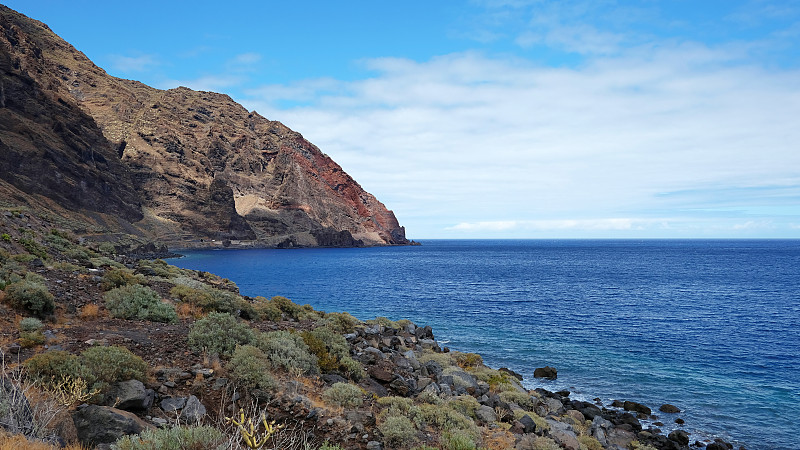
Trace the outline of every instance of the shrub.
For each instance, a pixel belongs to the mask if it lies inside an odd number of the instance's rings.
[[[40,316],[51,313],[55,309],[54,297],[43,283],[37,280],[37,276],[32,276],[26,275],[26,278],[11,284],[6,287],[6,300],[14,307],[22,307]]]
[[[43,260],[49,258],[45,248],[38,243],[31,239],[27,238],[23,238],[18,241],[25,249],[29,253]]]
[[[267,333],[263,333],[258,336],[257,345],[267,356],[273,368],[281,368],[290,372],[297,371],[301,373],[312,374],[319,372],[317,357],[311,354],[308,347],[299,335],[285,331],[274,331]]]
[[[327,403],[343,407],[356,407],[363,404],[363,393],[361,389],[354,385],[348,383],[338,382],[335,383],[323,393],[323,398]]]
[[[352,333],[359,322],[355,317],[346,312],[339,313],[333,312],[325,315],[320,324],[338,333]]]
[[[0,237],[3,241],[7,242],[11,242],[11,237],[9,234],[5,233],[3,233]]]
[[[42,322],[35,318],[24,318],[19,322],[20,342],[21,347],[30,347],[44,343],[45,339],[42,331],[44,326]]]
[[[223,432],[211,426],[179,426],[170,428],[148,429],[137,435],[129,435],[123,436],[110,447],[115,450],[158,450],[217,449],[226,448],[228,439]]]
[[[448,408],[441,408],[441,406],[424,404],[419,406],[420,415],[414,419],[421,424],[426,424],[443,431],[458,430],[471,430],[475,426],[473,421],[469,418],[458,412]]]
[[[69,258],[77,260],[81,262],[88,262],[90,259],[90,255],[87,251],[83,249],[78,247],[74,247],[66,250],[63,252],[65,256],[69,257]]]
[[[106,271],[102,278],[101,286],[104,291],[108,291],[122,286],[138,284],[143,285],[147,283],[146,277],[138,274],[134,274],[130,269],[124,268],[126,269],[113,269]]]
[[[287,298],[280,296],[275,296],[269,301],[285,314],[290,318],[296,320],[316,319],[320,317],[321,313],[314,310],[312,306],[307,304],[301,306],[294,303]]]
[[[112,255],[116,254],[116,247],[110,242],[103,242],[98,245],[98,251],[104,254],[108,255]]]
[[[45,383],[66,378],[81,378],[91,382],[95,380],[94,376],[78,357],[67,352],[59,350],[51,350],[46,352],[35,355],[24,362],[24,366],[28,374],[35,380]]]
[[[402,416],[411,417],[419,414],[419,409],[414,404],[412,399],[403,397],[393,396],[388,396],[378,398],[378,404],[386,408],[385,415],[388,416]]]
[[[582,435],[577,437],[581,449],[590,450],[603,450],[602,444],[595,438],[591,436]]]
[[[301,334],[303,340],[312,352],[318,359],[319,368],[324,372],[339,372],[357,381],[363,376],[363,371],[361,365],[349,356],[349,346],[345,338],[326,327],[321,327],[310,331],[306,331]]]
[[[516,390],[512,390],[508,391],[500,392],[499,396],[501,400],[507,403],[514,403],[518,405],[522,408],[527,411],[531,411],[535,408],[535,404],[530,395]]]
[[[232,355],[237,345],[251,344],[254,340],[254,332],[245,324],[238,322],[236,318],[227,313],[210,312],[208,316],[195,322],[188,335],[188,344],[192,349],[228,356]]]
[[[320,446],[318,450],[345,450],[345,449],[338,445],[331,444],[327,441]]]
[[[170,290],[170,295],[199,308],[205,312],[235,313],[242,305],[243,301],[240,296],[231,292],[208,287],[195,288],[184,285],[178,285]]]
[[[468,395],[464,395],[460,396],[457,396],[451,399],[447,404],[451,409],[465,416],[475,418],[476,411],[480,407],[480,403],[473,397]]]
[[[87,349],[81,353],[81,360],[84,366],[93,374],[97,381],[107,383],[111,383],[133,379],[145,382],[147,377],[148,365],[143,359],[136,355],[126,348],[117,346],[98,346]]]
[[[384,438],[384,444],[391,448],[398,448],[409,444],[415,440],[415,429],[411,421],[406,416],[389,416],[378,428]]]
[[[258,296],[253,299],[253,308],[254,308],[257,320],[280,321],[282,313],[280,309],[268,299],[262,296]]]
[[[177,321],[177,315],[174,308],[171,304],[163,303],[157,293],[150,288],[137,284],[114,288],[103,295],[106,302],[106,306],[112,316],[125,319],[135,319],[148,320],[158,322],[173,322]]]
[[[456,353],[455,356],[456,364],[464,369],[471,368],[484,364],[481,356],[477,354],[473,353]]]
[[[250,345],[241,345],[236,348],[230,361],[228,367],[234,379],[241,385],[249,389],[259,389],[267,391],[275,390],[276,386],[275,381],[269,372],[270,363],[265,354],[259,349]]]
[[[170,266],[164,261],[160,259],[154,260],[146,260],[142,259],[137,262],[137,267],[136,272],[146,275],[153,276],[157,276],[165,278],[169,278],[173,276],[174,270],[171,270]],[[175,272],[174,275],[178,275]]]
[[[474,450],[477,448],[472,436],[465,432],[458,430],[456,431],[446,432],[442,434],[441,439],[443,449],[448,450]]]

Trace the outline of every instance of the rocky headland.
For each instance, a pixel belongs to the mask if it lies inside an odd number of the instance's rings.
[[[409,244],[404,231],[391,211],[365,190],[326,154],[295,131],[243,108],[226,95],[183,88],[159,90],[135,81],[112,77],[43,24],[0,5],[0,201],[58,215],[62,218],[92,225],[86,232],[100,236],[125,233],[178,248],[217,246],[261,247],[356,246]]]

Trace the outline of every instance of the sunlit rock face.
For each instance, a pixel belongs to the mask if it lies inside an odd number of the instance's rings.
[[[392,212],[365,190],[336,163],[295,131],[247,110],[226,95],[183,88],[159,90],[131,80],[111,77],[41,23],[0,5],[0,66],[2,77],[3,122],[0,126],[0,137],[3,192],[44,197],[64,207],[112,215],[123,220],[121,225],[174,245],[187,246],[222,240],[261,246],[341,246],[407,244],[405,233]]]

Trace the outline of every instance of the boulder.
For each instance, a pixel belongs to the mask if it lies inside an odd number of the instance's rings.
[[[538,368],[534,370],[534,378],[543,378],[553,380],[557,379],[557,369],[553,367],[547,366],[542,368]]]
[[[493,423],[497,421],[497,415],[493,408],[483,405],[476,410],[475,414],[478,419],[482,422],[488,424]]]
[[[526,414],[524,415],[518,420],[520,424],[522,424],[524,433],[535,433],[537,430],[537,426],[534,420],[530,416]]]
[[[689,444],[689,435],[686,431],[682,430],[675,430],[668,435],[669,439],[681,445],[685,446]]]
[[[623,409],[627,411],[632,411],[637,412],[648,415],[652,413],[650,408],[642,404],[636,402],[630,401],[625,401],[623,404]]]
[[[153,427],[129,412],[107,406],[91,405],[83,405],[78,407],[72,416],[79,440],[86,445],[93,446],[100,444],[111,444],[123,436],[133,434],[138,434],[144,430]]]
[[[154,399],[154,391],[151,389],[146,389],[143,383],[138,380],[130,380],[119,382],[112,385],[106,396],[106,405],[115,407],[126,411],[137,410],[146,410],[151,407]]]
[[[564,410],[563,404],[559,401],[553,398],[541,398],[534,407],[534,411],[539,415],[543,417],[551,414],[556,415],[560,415]]]
[[[183,409],[186,404],[187,398],[185,397],[169,397],[163,399],[160,404],[162,410],[166,412],[170,412],[177,411]]]
[[[181,412],[179,418],[181,422],[189,424],[196,424],[200,422],[206,414],[206,409],[196,396],[193,395],[188,398],[184,407]]]
[[[659,411],[672,414],[673,413],[678,413],[682,411],[677,407],[673,405],[669,404],[664,404],[660,406]]]
[[[618,428],[613,428],[608,430],[606,434],[606,441],[609,446],[615,446],[620,448],[625,449],[629,448],[631,443],[636,439],[636,435],[632,432]]]
[[[460,387],[473,394],[479,386],[476,377],[464,371],[457,370],[451,372],[447,375],[443,375],[439,378],[440,384],[447,384],[455,391],[459,390]]]
[[[569,450],[579,450],[580,446],[575,433],[572,428],[568,424],[554,420],[548,419],[547,422],[550,428],[549,433],[550,437],[562,448]]]

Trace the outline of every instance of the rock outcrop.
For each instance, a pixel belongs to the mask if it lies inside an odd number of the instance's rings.
[[[359,185],[339,165],[300,135],[282,124],[246,110],[226,95],[183,88],[162,90],[111,76],[41,23],[0,5],[0,181],[4,197],[36,196],[66,209],[106,214],[123,222],[106,221],[105,226],[115,231],[138,232],[174,246],[205,246],[211,241],[260,246],[342,246],[407,244],[405,233],[392,212]]]

